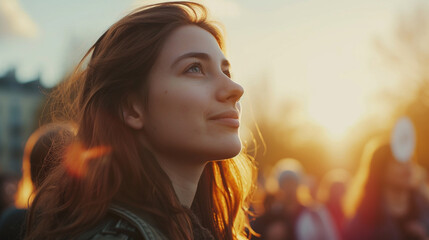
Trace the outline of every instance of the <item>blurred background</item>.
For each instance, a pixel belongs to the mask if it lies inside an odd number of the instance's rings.
[[[259,1],[255,0],[210,0],[200,1],[207,6],[214,18],[224,24],[227,41],[227,56],[232,64],[233,79],[243,85],[246,91],[242,101],[244,125],[241,130],[245,144],[258,163],[261,182],[279,160],[286,158],[296,159],[303,167],[314,183],[319,183],[323,175],[333,169],[342,169],[353,175],[360,161],[365,144],[375,136],[388,135],[397,119],[405,115],[411,118],[416,130],[416,140],[415,160],[426,170],[429,166],[429,2],[422,0],[281,0]],[[155,2],[132,0],[110,0],[74,1],[52,0],[37,1],[25,0],[0,0],[0,174],[20,178],[24,144],[28,137],[42,122],[40,117],[45,99],[51,88],[67,77],[84,53],[109,26],[137,6]]]

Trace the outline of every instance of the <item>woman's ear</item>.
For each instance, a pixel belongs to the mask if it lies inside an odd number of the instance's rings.
[[[127,125],[132,128],[138,130],[142,129],[144,125],[144,106],[141,99],[140,99],[134,94],[130,94],[127,98],[122,105],[122,110],[123,118],[126,124]]]

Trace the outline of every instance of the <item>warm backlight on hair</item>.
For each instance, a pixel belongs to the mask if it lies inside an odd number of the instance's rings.
[[[27,208],[31,202],[32,199],[30,199],[32,193],[34,189],[33,183],[31,177],[30,155],[37,141],[41,135],[41,131],[37,131],[31,135],[27,141],[25,146],[22,167],[22,177],[19,182],[17,191],[15,197],[15,206],[18,208]]]
[[[30,203],[31,205],[31,198],[30,198],[33,191],[33,184],[31,179],[30,170],[30,165],[29,160],[28,158],[24,158],[23,165],[23,175],[18,185],[18,189],[16,194],[15,197],[15,206],[18,208],[27,208]]]
[[[86,175],[88,162],[99,158],[108,154],[111,152],[111,148],[106,146],[100,146],[87,149],[80,143],[74,143],[69,146],[66,151],[65,156],[65,160],[64,162],[67,169],[70,174],[76,177],[81,177]]]

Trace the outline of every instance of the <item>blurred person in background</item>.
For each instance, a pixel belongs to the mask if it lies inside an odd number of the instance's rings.
[[[166,2],[138,8],[111,26],[88,51],[70,78],[56,89],[51,100],[59,104],[53,113],[63,113],[62,118],[76,122],[78,128],[76,137],[67,150],[64,161],[52,171],[39,188],[31,206],[26,232],[26,239],[158,239],[216,239],[229,240],[246,238],[248,204],[254,185],[254,161],[244,153],[238,131],[240,123],[240,99],[244,92],[243,88],[231,79],[230,64],[224,56],[224,41],[219,27],[208,19],[205,7],[197,3],[187,2]]]
[[[344,199],[348,186],[350,178],[350,174],[346,170],[342,169],[333,169],[325,174],[322,179],[321,183],[318,190],[317,197],[319,202],[324,205],[335,225],[335,229],[338,237],[338,239],[344,239],[344,230],[346,222],[346,219],[344,211]]]
[[[19,183],[15,198],[15,206],[8,209],[0,216],[0,235],[1,239],[23,239],[23,235],[25,223],[26,209],[32,200],[32,195],[42,183],[51,170],[57,165],[59,160],[62,159],[64,151],[75,133],[72,124],[48,124],[41,127],[32,134],[27,141],[25,146],[23,162],[22,177]]]
[[[428,201],[417,189],[413,188],[412,180],[413,178],[413,163],[411,160],[403,162],[397,161],[393,155],[390,144],[381,139],[376,139],[371,141],[366,145],[360,166],[356,175],[353,180],[346,197],[346,214],[351,220],[346,229],[346,239],[351,240],[359,240],[363,239],[372,240],[384,239],[395,240],[418,240],[429,239],[429,208]]]
[[[287,217],[282,210],[282,206],[278,200],[278,197],[276,193],[272,194],[273,193],[266,192],[263,201],[263,213],[255,219],[252,223],[252,229],[259,235],[252,237],[252,239],[267,240],[288,240],[293,239],[292,232],[292,225]]]
[[[273,168],[272,174],[277,181],[278,188],[273,194],[271,201],[271,205],[270,210],[278,216],[279,214],[285,221],[285,228],[289,233],[286,239],[303,240],[334,240],[338,239],[336,234],[334,225],[326,209],[321,205],[316,203],[312,198],[309,190],[305,183],[305,177],[302,165],[297,160],[288,158],[280,160]],[[262,234],[260,239],[265,239],[266,235]],[[261,233],[266,233],[266,226]],[[256,219],[255,223],[262,220]],[[262,217],[267,218],[264,214]],[[315,183],[312,183],[314,188]],[[269,189],[272,187],[266,187]],[[270,222],[266,220],[264,222]]]
[[[426,169],[422,166],[417,163],[414,163],[412,169],[413,173],[412,182],[412,187],[417,191],[423,195],[426,199],[429,199],[429,188],[428,177]]]

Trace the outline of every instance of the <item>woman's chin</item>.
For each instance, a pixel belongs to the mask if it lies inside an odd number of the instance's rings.
[[[228,144],[228,145],[223,147],[222,149],[218,151],[213,160],[221,160],[233,158],[235,157],[241,152],[242,146],[240,141],[237,142]]]

